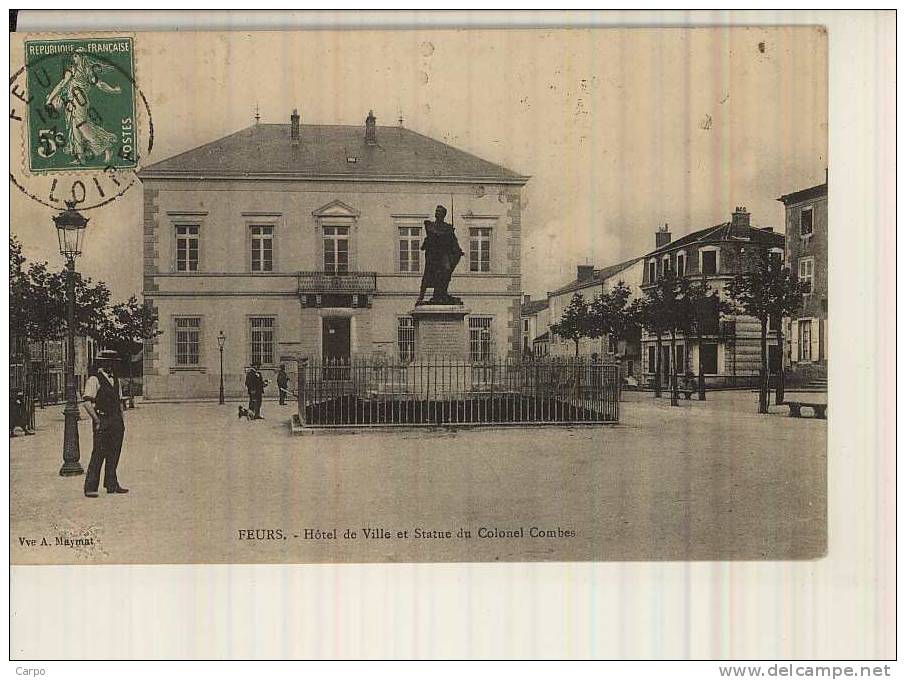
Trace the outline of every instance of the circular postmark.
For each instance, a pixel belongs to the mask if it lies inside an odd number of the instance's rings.
[[[153,120],[147,98],[136,84],[132,37],[25,40],[25,64],[9,77],[11,141],[20,138],[20,157],[11,163],[10,182],[32,200],[55,210],[63,210],[71,203],[82,212],[108,205],[124,194],[137,182],[141,159],[150,153],[154,142]]]

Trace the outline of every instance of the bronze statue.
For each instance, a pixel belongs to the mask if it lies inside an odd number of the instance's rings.
[[[420,293],[416,305],[424,304],[426,289],[430,287],[434,292],[428,304],[463,304],[460,298],[449,295],[448,288],[453,272],[464,254],[459,245],[453,226],[443,221],[448,211],[443,206],[438,205],[435,212],[435,220],[425,220],[426,236],[421,245],[421,250],[425,251],[425,267],[420,289]]]

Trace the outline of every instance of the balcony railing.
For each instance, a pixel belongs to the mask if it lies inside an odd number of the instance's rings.
[[[299,292],[313,294],[368,294],[376,291],[376,272],[355,272],[337,273],[326,271],[304,271],[299,273]]]

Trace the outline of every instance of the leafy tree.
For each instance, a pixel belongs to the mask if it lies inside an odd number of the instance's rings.
[[[157,328],[158,316],[151,304],[139,302],[135,296],[131,296],[126,302],[117,303],[110,307],[102,335],[102,342],[104,346],[117,352],[123,360],[127,369],[130,395],[132,395],[132,356],[141,350],[146,340],[151,340],[162,332]]]
[[[637,329],[637,323],[632,313],[633,309],[630,304],[631,290],[622,280],[608,291],[597,295],[592,301],[589,308],[591,318],[592,332],[591,337],[599,337],[608,336],[618,341],[630,338]]]
[[[634,317],[640,325],[650,333],[655,336],[656,342],[654,389],[656,398],[661,396],[662,358],[662,339],[668,331],[667,308],[665,297],[665,288],[659,283],[644,289],[644,296],[634,304]]]
[[[779,258],[768,257],[766,253],[757,261],[753,270],[738,275],[728,283],[727,290],[730,297],[744,313],[760,320],[761,370],[759,393],[759,413],[768,413],[769,376],[767,342],[768,325],[771,318],[779,320],[796,312],[802,306],[802,296],[808,287],[803,283],[783,265]],[[781,349],[781,377],[783,372],[782,357],[782,335],[778,329],[778,339]],[[779,391],[782,400],[782,386]]]
[[[685,320],[683,331],[686,338],[694,340],[698,349],[699,360],[697,369],[698,377],[698,398],[703,402],[706,398],[706,389],[702,358],[702,335],[717,334],[719,321],[722,314],[732,313],[732,305],[721,300],[717,292],[711,290],[707,278],[691,282],[685,287],[684,294],[688,297],[689,315]]]
[[[575,348],[575,356],[579,356],[579,340],[584,337],[592,337],[597,330],[592,321],[589,305],[581,293],[575,293],[560,319],[550,326],[550,331],[563,338],[574,342]]]
[[[670,377],[671,406],[679,406],[678,368],[676,359],[677,355],[677,333],[686,331],[694,314],[689,290],[690,286],[689,280],[684,277],[677,277],[672,271],[668,271],[665,275],[658,280],[654,287],[661,289],[662,309],[662,323],[665,330],[669,333],[670,339],[671,372]]]
[[[9,242],[10,254],[10,274],[9,319],[11,336],[21,341],[27,347],[28,342],[55,339],[60,338],[63,320],[60,316],[48,284],[49,276],[46,263],[28,265],[19,242],[14,236],[10,236]]]
[[[10,330],[12,335],[32,341],[54,340],[63,337],[67,331],[67,280],[71,273],[67,268],[52,272],[47,262],[26,264],[26,259],[22,254],[21,245],[14,237],[10,237]],[[83,335],[102,340],[107,321],[107,309],[110,299],[109,288],[102,282],[95,283],[89,278],[75,272],[75,335]]]

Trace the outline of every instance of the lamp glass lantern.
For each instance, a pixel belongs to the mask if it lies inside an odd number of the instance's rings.
[[[54,222],[57,229],[60,253],[69,261],[81,254],[85,230],[89,220],[79,213],[75,208],[75,202],[67,202],[67,210],[53,217]]]
[[[217,339],[218,345],[221,350],[224,348],[225,344],[226,337],[222,330],[218,333]]]

